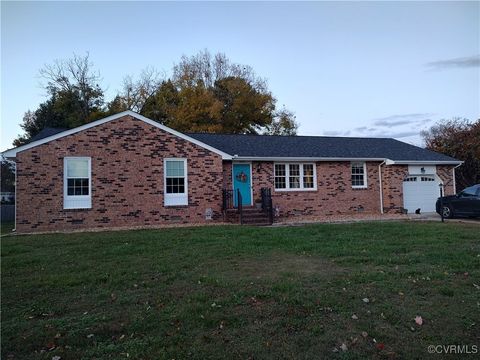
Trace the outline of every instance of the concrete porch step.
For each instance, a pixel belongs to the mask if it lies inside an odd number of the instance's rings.
[[[269,219],[268,215],[263,212],[264,211],[255,207],[244,207],[242,210],[242,216],[243,224],[247,225],[258,226],[264,226],[271,225]],[[231,222],[240,223],[240,215],[237,209],[228,209],[226,212],[226,221]]]

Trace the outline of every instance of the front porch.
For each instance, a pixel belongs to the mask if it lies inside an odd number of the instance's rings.
[[[272,225],[274,219],[272,197],[270,188],[261,188],[261,202],[253,206],[245,202],[240,189],[233,190],[229,189],[223,189],[222,194],[222,209],[223,217],[225,222],[236,223],[243,225],[250,225],[263,226]]]

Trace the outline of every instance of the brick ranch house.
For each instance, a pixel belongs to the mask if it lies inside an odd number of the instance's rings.
[[[173,223],[203,223],[224,221],[229,211],[236,215],[241,209],[246,211],[262,198],[262,204],[279,218],[338,215],[354,215],[360,213],[411,212],[418,208],[423,212],[433,211],[440,183],[444,185],[446,195],[455,193],[454,169],[462,163],[455,159],[392,139],[382,138],[366,138],[200,134],[183,134],[130,111],[126,111],[73,129],[62,131],[47,129],[30,143],[4,152],[4,156],[16,161],[16,231],[20,233],[118,227],[155,226]]]

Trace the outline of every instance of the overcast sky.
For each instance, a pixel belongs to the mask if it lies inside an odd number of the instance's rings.
[[[232,61],[252,66],[259,76],[267,78],[270,89],[281,104],[294,111],[300,124],[299,135],[378,136],[392,137],[420,145],[419,131],[430,126],[437,120],[456,116],[477,119],[480,113],[480,2],[408,2],[222,3],[96,2],[73,3],[1,2],[1,150],[8,148],[21,129],[19,125],[26,110],[33,110],[47,98],[39,86],[38,71],[44,64],[87,52],[102,76],[108,99],[112,98],[126,74],[137,74],[149,64],[170,74],[172,66],[183,54],[192,55],[205,48],[213,52],[224,52]]]

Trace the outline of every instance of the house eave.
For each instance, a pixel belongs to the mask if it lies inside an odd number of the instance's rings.
[[[438,161],[420,160],[394,160],[386,159],[386,165],[459,165],[463,164],[463,161],[455,160]]]
[[[385,162],[386,165],[461,165],[464,161],[452,160],[443,161],[421,160],[393,160],[386,158],[379,158],[353,157],[349,158],[345,157],[264,157],[242,156],[234,155],[231,160],[240,162],[243,161],[287,162],[302,162],[300,161],[309,162],[351,162],[355,161],[372,162]]]
[[[329,157],[261,157],[239,156],[234,155],[232,159],[234,161],[250,161],[283,162],[298,162],[302,161],[315,162],[325,161],[323,162],[336,161],[343,161],[347,162],[352,161],[379,161],[381,162],[385,160],[385,158],[351,158]]]

